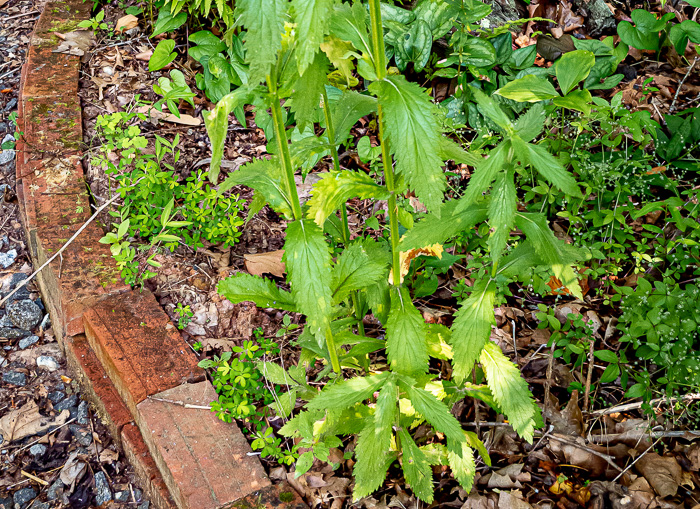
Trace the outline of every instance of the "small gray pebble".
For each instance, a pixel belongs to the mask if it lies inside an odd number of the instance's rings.
[[[78,403],[78,399],[77,395],[71,395],[64,399],[54,406],[54,409],[60,412],[65,409],[70,409],[68,408],[75,407]]]
[[[51,327],[51,324],[50,315],[47,313],[44,317],[40,325],[41,329],[46,330]]]
[[[78,424],[85,425],[89,424],[88,405],[87,401],[81,401],[78,407],[77,414],[77,420]]]
[[[20,329],[30,330],[40,323],[43,317],[43,314],[40,308],[30,298],[18,301],[14,301],[7,306],[7,315],[15,326]]]
[[[37,502],[39,503],[34,503],[31,507],[31,509],[50,509],[50,504],[47,502]]]
[[[33,499],[37,497],[37,493],[32,487],[28,487],[19,490],[14,493],[13,498],[14,502],[20,509],[24,509]]]
[[[0,165],[4,165],[14,160],[15,154],[15,150],[13,149],[7,149],[0,152]]]
[[[36,363],[38,367],[46,369],[50,371],[54,371],[58,369],[59,365],[57,361],[51,356],[40,356],[36,359]]]
[[[34,456],[42,456],[46,453],[47,449],[46,445],[40,444],[36,444],[32,446],[31,446],[29,450],[30,454]]]
[[[8,112],[15,108],[18,102],[18,99],[16,98],[12,98],[7,104],[4,109],[5,112]]]
[[[100,471],[95,474],[96,502],[98,506],[101,506],[112,499],[112,494],[108,482],[104,473]]]
[[[54,406],[60,402],[64,397],[65,399],[65,393],[64,393],[60,391],[54,391],[50,393],[49,392],[48,397],[52,402]]]
[[[16,371],[11,371],[3,374],[3,380],[4,382],[19,386],[26,386],[26,377],[24,373],[14,372]]]
[[[128,491],[119,491],[114,493],[114,500],[117,502],[125,502],[129,500],[130,492]]]
[[[12,249],[4,253],[0,253],[0,268],[7,269],[14,263],[17,258],[18,254],[16,250]],[[0,154],[0,165],[5,163],[2,162],[3,155],[11,151],[5,151]],[[12,151],[12,155],[14,158],[14,151]]]
[[[21,349],[25,349],[33,345],[39,341],[39,337],[35,335],[34,335],[23,338],[19,341],[19,348]]]
[[[138,509],[149,509],[150,505],[150,502],[147,500],[145,501],[136,508]]]
[[[64,486],[63,482],[58,478],[47,490],[47,498],[51,501],[56,500],[59,496],[59,491],[63,490]]]

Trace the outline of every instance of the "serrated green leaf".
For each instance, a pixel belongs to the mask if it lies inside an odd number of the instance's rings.
[[[367,23],[368,17],[368,13],[364,5],[359,2],[352,3],[337,3],[331,19],[331,33],[336,37],[342,40],[351,42],[356,49],[368,56],[372,54],[371,45],[371,40]]]
[[[342,410],[348,408],[369,398],[385,384],[391,373],[387,371],[380,374],[366,377],[357,377],[331,385],[327,385],[319,395],[308,403],[307,408],[311,410]]]
[[[209,180],[213,183],[218,182],[218,177],[226,139],[228,127],[228,116],[235,108],[245,103],[251,93],[245,88],[240,88],[225,96],[219,101],[214,109],[209,112],[202,111],[205,124],[212,146],[212,154],[209,173]]]
[[[315,113],[320,107],[320,103],[323,91],[327,81],[328,61],[323,52],[318,52],[313,59],[307,66],[302,75],[297,79],[291,96],[292,100],[292,104],[291,109],[294,113],[299,129],[303,131],[309,124],[312,124],[315,117]]]
[[[292,209],[291,200],[283,186],[283,171],[277,157],[269,159],[257,159],[242,166],[230,174],[219,187],[219,193],[222,193],[237,185],[246,185],[264,196],[270,207],[280,213],[292,218]]]
[[[535,403],[526,381],[522,377],[520,371],[503,353],[495,343],[489,341],[485,345],[480,358],[489,386],[497,402],[504,412],[514,430],[529,443],[532,443],[535,425],[536,409]]]
[[[364,173],[350,170],[343,170],[339,172],[331,171],[324,175],[318,182],[314,184],[308,210],[307,217],[311,218],[319,225],[323,225],[328,216],[345,205],[350,198],[358,197],[362,199],[388,199],[390,195],[386,187],[378,185],[370,176]]]
[[[427,348],[427,328],[421,314],[415,307],[407,288],[403,286],[399,288],[391,287],[391,305],[390,312],[386,326],[387,356],[392,371],[408,375],[419,375],[427,372],[429,358]]]
[[[464,301],[455,315],[455,319],[452,326],[451,342],[453,353],[453,364],[454,370],[453,374],[456,380],[464,381],[471,373],[476,361],[479,357],[484,346],[490,336],[491,327],[495,322],[494,312],[495,292],[495,282],[487,280],[481,280],[476,283],[473,291],[469,298]]]
[[[509,134],[513,133],[514,131],[513,125],[510,119],[496,101],[477,88],[471,87],[470,90],[483,114],[505,132]]]
[[[222,295],[234,303],[246,302],[247,301],[254,302],[258,307],[265,308],[274,308],[294,312],[298,312],[297,307],[290,293],[279,289],[273,282],[260,277],[244,273],[238,273],[219,282],[217,289],[218,293]]]
[[[336,264],[333,268],[331,286],[332,292],[332,304],[338,304],[348,297],[352,292],[372,285],[388,276],[387,268],[388,264],[385,258],[370,257],[362,242],[354,242],[344,250],[337,260]]]
[[[425,390],[406,383],[402,383],[402,388],[406,391],[414,409],[439,431],[445,434],[449,440],[459,443],[465,442],[465,438],[464,433],[458,421],[449,411],[446,405],[440,401],[433,395]]]
[[[467,207],[463,207],[461,211],[456,211],[463,202],[459,200],[451,200],[443,205],[440,216],[429,214],[415,224],[413,228],[404,234],[399,245],[400,251],[408,251],[435,244],[442,244],[450,238],[486,219],[486,207],[482,205],[471,205]]]
[[[336,145],[345,143],[349,135],[351,128],[356,124],[359,119],[376,111],[377,107],[377,102],[376,98],[353,91],[349,90],[344,90],[338,101],[333,104],[332,114],[331,118],[335,131],[335,141]]]
[[[271,68],[277,57],[277,52],[282,48],[282,37],[284,29],[284,17],[288,4],[287,0],[237,0],[235,7],[235,14],[247,31],[244,45],[246,52],[246,60],[249,65],[249,79],[251,83],[257,84],[265,80],[266,75],[271,72]]]
[[[532,213],[517,213],[516,218],[516,224],[525,234],[544,264],[550,267],[554,274],[573,295],[582,300],[583,297],[578,278],[571,265],[571,255],[561,241],[555,237],[548,225],[544,215]]]
[[[307,67],[312,63],[320,45],[329,28],[331,10],[333,6],[333,0],[292,0],[292,6],[295,12],[295,16],[297,36],[296,56],[297,60],[298,72],[303,75]]]
[[[522,78],[511,81],[503,87],[497,90],[495,93],[505,98],[520,102],[536,102],[560,96],[553,85],[546,79],[532,74],[528,74]]]
[[[592,52],[584,50],[576,50],[563,54],[555,64],[555,71],[557,79],[563,95],[567,95],[577,84],[587,78],[595,63],[595,56]]]
[[[451,160],[459,164],[466,164],[473,167],[478,165],[482,161],[481,157],[473,153],[465,151],[462,147],[452,140],[446,137],[442,136],[440,140],[439,150],[441,159],[445,161]]]
[[[383,111],[383,129],[391,151],[397,160],[396,172],[404,177],[410,188],[414,190],[419,200],[432,212],[438,212],[442,202],[446,183],[439,151],[441,132],[435,116],[435,109],[428,96],[423,93],[423,89],[416,84],[408,82],[403,76],[387,76],[384,80],[372,84],[369,89],[377,95],[379,104]]]
[[[286,370],[278,364],[273,362],[268,362],[260,361],[256,363],[256,367],[264,377],[272,383],[287,386],[297,386],[301,384],[292,378]]]
[[[393,378],[389,377],[384,384],[377,399],[376,409],[372,420],[361,432],[357,443],[356,454],[357,462],[353,468],[353,475],[355,479],[355,485],[352,496],[355,500],[369,495],[382,485],[391,462],[393,455],[389,455],[393,432],[392,427],[396,419],[398,394],[396,384]]]
[[[321,228],[312,221],[307,219],[302,219],[290,223],[287,227],[283,259],[288,273],[292,295],[299,309],[307,318],[307,326],[317,338],[319,345],[323,345],[325,336],[330,329],[331,311],[331,257]]]
[[[448,463],[454,476],[463,488],[468,492],[471,490],[476,471],[476,467],[472,449],[468,446],[466,441],[455,444],[448,444]]]
[[[505,166],[508,161],[508,157],[511,146],[511,141],[504,141],[490,152],[488,158],[482,160],[476,167],[470,179],[463,197],[460,201],[460,205],[455,209],[459,212],[465,209],[472,204],[487,191],[498,174]]]
[[[416,496],[424,502],[429,504],[433,502],[434,496],[432,481],[433,477],[430,465],[426,456],[423,452],[416,444],[410,434],[402,427],[398,432],[402,450],[402,468],[406,479]]]
[[[574,178],[547,149],[541,146],[525,142],[518,137],[513,137],[511,141],[517,158],[523,165],[530,165],[536,169],[541,175],[559,189],[572,196],[580,197],[581,193]]]
[[[514,225],[517,206],[517,199],[514,179],[514,175],[512,171],[503,171],[497,176],[492,193],[492,198],[489,204],[489,224],[491,228],[491,233],[488,239],[488,244],[492,259],[496,264],[506,246],[508,237]]]
[[[542,103],[535,103],[527,112],[518,118],[515,124],[515,129],[519,137],[528,143],[542,132],[546,115]]]

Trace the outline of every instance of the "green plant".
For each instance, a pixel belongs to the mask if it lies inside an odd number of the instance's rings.
[[[15,148],[16,142],[23,134],[22,132],[14,130],[16,131],[13,134],[14,140],[5,142],[0,145],[0,149],[5,150],[10,150]],[[8,117],[8,122],[16,126],[16,124],[18,113],[17,111],[13,111]]]
[[[629,14],[634,24],[624,20],[619,23],[617,29],[621,40],[628,45],[641,50],[649,50],[660,51],[664,45],[672,45],[678,54],[683,56],[689,40],[695,43],[700,42],[700,24],[693,20],[686,20],[680,23],[669,23],[676,17],[676,13],[668,13],[657,19],[655,15],[643,9],[635,9]]]
[[[105,31],[109,30],[108,25],[103,21],[105,16],[104,10],[102,10],[93,17],[87,20],[84,20],[78,23],[78,27],[83,28],[87,28],[91,29],[96,32],[99,30],[103,30]]]
[[[178,328],[182,330],[190,323],[193,313],[189,305],[183,306],[179,301],[174,311],[178,316]]]
[[[468,92],[502,140],[486,159],[467,152],[444,135],[443,117],[422,88],[387,68],[380,1],[370,0],[368,12],[362,3],[296,2],[292,12],[282,0],[263,5],[257,0],[238,1],[235,14],[247,31],[244,50],[249,67],[248,84],[227,95],[204,117],[212,144],[211,180],[217,182],[230,112],[241,105],[254,103],[261,120],[271,113],[267,131],[274,157],[251,162],[228,176],[222,189],[245,184],[256,191],[255,212],[265,203],[289,220],[284,249],[290,291],[277,287],[274,282],[242,273],[220,282],[218,291],[234,302],[253,301],[258,305],[304,314],[307,323],[297,342],[302,348],[302,362],[324,359],[326,367],[319,376],[331,378],[320,393],[306,391],[302,363],[291,372],[267,362],[263,374],[270,382],[289,381],[290,393],[309,402],[280,432],[307,440],[317,458],[316,444],[339,444],[340,436],[357,435],[354,498],[366,496],[381,486],[390,465],[400,457],[404,475],[417,497],[429,503],[433,500],[431,465],[448,465],[461,486],[470,490],[475,473],[474,448],[488,461],[488,455],[475,434],[464,431],[449,409],[463,397],[479,397],[508,416],[511,426],[527,440],[531,440],[540,415],[526,384],[515,367],[489,338],[498,281],[521,274],[525,267],[546,267],[576,295],[582,296],[572,264],[582,255],[554,237],[543,214],[518,212],[514,174],[539,175],[572,197],[581,197],[575,180],[546,148],[531,141],[543,131],[545,107],[538,103],[514,123],[498,103],[473,86]],[[441,256],[443,243],[488,218],[490,265],[460,308],[451,328],[426,324],[415,306],[406,277],[417,255]],[[381,158],[376,165],[376,180],[369,173],[340,169],[337,147],[351,145],[349,129],[361,117],[375,112]],[[377,222],[378,237],[366,235],[351,241],[347,230],[346,201],[353,198],[387,201],[386,223]],[[298,168],[305,170],[323,153],[331,156],[334,168],[316,183],[308,206],[301,207],[293,175]],[[477,167],[462,198],[444,203],[447,182],[442,167],[448,159]],[[328,87],[330,65],[348,79],[353,68],[369,83],[368,94]],[[402,205],[402,199],[410,190],[429,212],[415,224]],[[364,336],[363,317],[371,311],[385,329],[385,339]],[[453,380],[438,380],[429,372],[430,357],[451,363]],[[366,355],[384,348],[388,365],[370,370]],[[477,386],[466,383],[479,361],[487,383]],[[422,423],[432,430],[429,437],[415,440],[410,430]],[[517,226],[527,237],[511,247],[509,234]],[[298,457],[297,473],[309,466],[309,455]],[[298,126],[289,134],[284,123],[293,114]],[[284,18],[290,15],[295,25],[282,31]],[[323,229],[332,236],[334,260]],[[321,134],[305,129],[318,122]],[[577,73],[577,82],[586,78],[586,73]],[[446,443],[437,439],[437,432],[446,437]]]
[[[194,110],[194,104],[193,99],[196,95],[187,84],[184,76],[181,71],[175,69],[170,72],[172,80],[166,77],[159,78],[158,83],[153,86],[154,92],[163,97],[154,104],[154,108],[160,111],[164,102],[167,106],[169,111],[174,115],[179,118],[180,114],[178,107],[178,101],[183,100],[190,104]]]
[[[96,123],[98,134],[104,141],[92,158],[92,164],[105,168],[105,172],[116,184],[115,191],[121,195],[123,201],[118,211],[109,212],[123,224],[127,224],[127,229],[120,238],[139,237],[149,241],[160,235],[158,242],[172,251],[181,240],[193,247],[203,246],[203,242],[234,244],[240,235],[239,228],[244,223],[237,213],[243,205],[237,195],[221,192],[206,182],[202,171],[194,172],[184,180],[175,173],[175,166],[179,160],[179,134],[171,141],[156,135],[154,144],[155,154],[145,153],[148,142],[134,121],[146,119],[144,114],[131,112],[119,112],[99,116]],[[159,89],[166,94],[162,101],[172,101],[176,97],[188,99],[188,95],[183,90],[173,92],[180,81],[179,71],[172,71],[172,82],[166,78],[159,82]],[[163,233],[162,213],[170,205],[171,216],[167,228],[176,235]],[[119,256],[128,258],[124,262],[128,264],[134,261],[130,254],[134,252],[131,248]],[[109,242],[115,244],[115,238]]]
[[[177,58],[177,54],[173,51],[175,47],[175,41],[172,39],[164,39],[159,41],[149,60],[148,69],[151,72],[159,70],[165,67]]]

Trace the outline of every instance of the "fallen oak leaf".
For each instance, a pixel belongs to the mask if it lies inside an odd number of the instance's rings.
[[[67,409],[62,411],[57,417],[47,417],[40,414],[38,405],[31,399],[23,406],[8,413],[0,419],[0,432],[4,444],[19,440],[28,436],[36,435],[52,427],[64,424],[70,418],[70,413]]]
[[[675,458],[664,456],[651,452],[644,453],[635,464],[636,470],[644,477],[659,496],[663,498],[676,495],[682,479],[682,470]]]
[[[125,15],[117,20],[115,28],[115,33],[120,33],[124,31],[129,30],[138,26],[138,18],[133,15]]]
[[[244,255],[246,269],[250,274],[260,276],[266,273],[272,274],[277,277],[283,277],[286,270],[284,262],[281,261],[284,254],[284,250],[277,250],[269,252],[257,254],[248,254]]]

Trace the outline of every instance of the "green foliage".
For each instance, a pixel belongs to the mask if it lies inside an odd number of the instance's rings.
[[[164,39],[159,41],[150,59],[149,58],[148,70],[152,72],[164,68],[177,58],[177,54],[173,51],[175,47],[175,41],[172,39]]]
[[[95,33],[99,30],[107,31],[109,28],[107,24],[103,21],[105,16],[104,10],[101,10],[93,17],[87,20],[84,20],[78,23],[78,27],[92,29]]]

